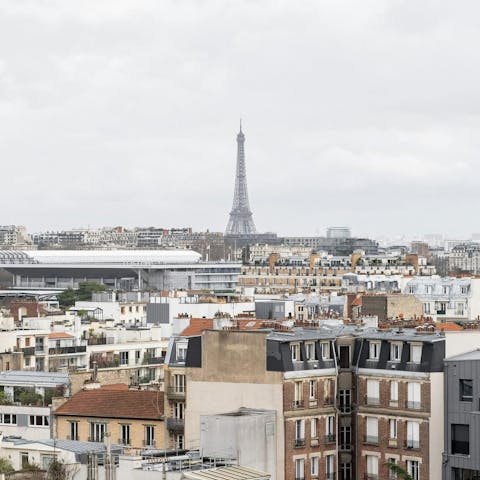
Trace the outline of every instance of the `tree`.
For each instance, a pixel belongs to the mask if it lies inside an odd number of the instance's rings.
[[[77,298],[75,291],[71,288],[69,288],[57,295],[58,302],[59,301],[60,308],[68,308],[74,305]]]
[[[0,405],[12,405],[12,401],[10,399],[5,393],[4,391],[0,391]]]
[[[92,294],[93,293],[103,292],[107,290],[106,286],[102,284],[94,282],[83,282],[79,284],[79,288],[76,292],[77,298],[80,302],[81,301],[91,300]]]
[[[397,478],[404,480],[413,480],[413,478],[407,471],[402,468],[397,464],[393,462],[387,462],[385,465],[389,468],[390,472],[396,474]]]
[[[66,464],[63,460],[55,458],[50,464],[47,473],[46,480],[72,480],[79,469],[77,464]]]
[[[9,459],[5,457],[0,457],[0,474],[5,474],[13,472],[14,470],[13,466],[10,460],[11,459]]]

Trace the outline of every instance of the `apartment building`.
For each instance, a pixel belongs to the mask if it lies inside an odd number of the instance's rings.
[[[156,390],[129,390],[126,385],[101,386],[92,382],[85,389],[80,391],[54,410],[56,430],[56,437],[60,440],[77,440],[83,442],[104,442],[105,436],[109,433],[112,443],[127,447],[141,449],[146,447],[153,448],[163,448],[165,435],[164,430],[163,392]]]
[[[477,349],[469,352],[448,358],[445,362],[445,449],[443,459],[443,480],[474,480],[480,478],[480,426],[478,421],[480,392],[480,350]]]
[[[460,243],[452,248],[448,255],[448,267],[450,272],[467,272],[475,275],[480,274],[480,244],[476,243]]]
[[[423,304],[423,315],[431,317],[435,321],[440,322],[452,320],[461,320],[465,321],[477,319],[480,315],[480,278],[466,277],[461,278],[449,277],[439,277],[433,276],[428,278],[418,277],[413,278],[406,283],[402,293],[412,294],[420,300]]]

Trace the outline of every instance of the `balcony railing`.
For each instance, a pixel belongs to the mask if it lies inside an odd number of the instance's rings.
[[[369,444],[378,445],[379,439],[377,434],[376,436],[370,435],[365,435],[364,438],[364,443]]]
[[[309,399],[308,405],[309,403],[309,408],[316,408],[318,404],[318,401],[315,399]]]
[[[131,441],[130,438],[119,438],[118,440],[118,444],[121,445],[127,446],[131,445]]]
[[[49,355],[59,355],[68,354],[81,353],[85,353],[87,347],[85,346],[66,346],[68,347],[63,347],[49,348]]]
[[[409,439],[405,441],[405,448],[412,449],[418,449],[420,448],[420,444],[419,440],[413,440]]]
[[[303,409],[304,407],[304,400],[302,399],[300,400],[294,400],[292,404],[292,409]]]
[[[324,398],[324,405],[327,406],[334,405],[334,398],[329,396]]]
[[[35,347],[26,347],[21,349],[25,357],[26,356],[30,356],[35,355]]]
[[[367,396],[365,397],[366,405],[372,406],[376,406],[380,405],[380,398],[378,397],[371,397]]]
[[[184,386],[181,387],[179,386],[175,387],[169,387],[167,390],[168,397],[174,399],[184,399],[186,395],[186,387]]]
[[[159,364],[163,364],[164,362],[164,357],[148,357],[143,359],[143,364],[146,365]]]
[[[421,410],[421,402],[417,401],[406,401],[406,403],[405,405],[407,409],[417,410]]]
[[[324,436],[324,440],[325,444],[328,444],[335,443],[336,439],[336,435],[334,434],[328,434]]]
[[[295,448],[301,448],[305,447],[306,443],[305,438],[296,438],[295,441]]]
[[[142,442],[144,447],[148,447],[155,448],[156,446],[156,441],[152,439],[150,440],[143,440],[143,442]]]
[[[366,479],[364,480],[379,480],[379,478],[378,474],[376,474],[366,473],[364,478]]]
[[[78,441],[79,439],[78,435],[74,436],[68,435],[67,438],[67,440],[73,440]]]
[[[326,473],[325,475],[325,479],[328,480],[335,480],[336,478],[336,474],[334,473]]]
[[[184,429],[184,419],[176,418],[167,418],[167,429],[171,431],[178,432],[182,432]]]

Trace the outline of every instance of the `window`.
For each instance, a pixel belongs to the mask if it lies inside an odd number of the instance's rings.
[[[135,362],[136,364],[140,363],[141,353],[141,351],[140,350],[136,350],[135,353]]]
[[[175,442],[177,450],[178,449],[183,449],[184,447],[184,435],[182,434],[177,434],[176,437]]]
[[[401,362],[402,344],[400,343],[391,343],[390,348],[390,361],[397,362]]]
[[[456,309],[455,314],[458,315],[464,315],[464,303],[460,302],[457,302],[456,305]]]
[[[398,381],[394,380],[393,379],[390,383],[390,404],[397,404],[398,402]]]
[[[367,405],[379,405],[380,401],[379,392],[379,381],[377,380],[367,380],[367,397],[366,401]]]
[[[407,421],[407,436],[406,447],[409,448],[419,448],[419,423],[414,421]]]
[[[389,419],[389,438],[392,439],[397,439],[397,420],[395,419]]]
[[[174,390],[177,393],[185,393],[186,389],[186,379],[185,375],[181,374],[176,374],[173,376],[173,380]]]
[[[315,344],[310,342],[306,342],[305,345],[306,354],[306,358],[308,361],[312,361],[316,360],[315,345]]]
[[[154,426],[150,425],[147,425],[144,427],[145,431],[145,435],[144,442],[145,446],[155,447],[155,430]]]
[[[333,379],[328,378],[324,380],[324,404],[331,404],[333,401],[333,396],[332,392],[334,387]]]
[[[340,466],[340,480],[351,480],[352,476],[352,466],[350,462],[342,462]]]
[[[40,456],[41,460],[41,466],[44,470],[48,470],[51,464],[55,459],[55,456],[53,455],[43,454]]]
[[[334,442],[335,440],[335,416],[333,415],[328,415],[326,418],[326,424],[325,422],[326,429],[325,434],[326,432],[326,441],[329,442]]]
[[[23,470],[29,466],[29,457],[28,452],[21,452],[20,454],[21,462],[21,466]]]
[[[300,345],[298,344],[291,344],[290,347],[291,351],[292,361],[300,361],[301,357],[300,356]]]
[[[298,408],[303,407],[303,382],[294,382],[294,408]]]
[[[414,344],[410,345],[410,362],[414,363],[419,364],[421,363],[422,349],[422,345],[412,345]]]
[[[378,360],[379,358],[381,343],[379,342],[370,342],[369,345],[369,359],[372,360]]]
[[[316,397],[316,392],[317,384],[316,380],[310,380],[309,383],[309,398],[311,399],[315,399]]]
[[[177,350],[176,348],[177,357],[177,361],[180,362],[185,362],[186,358],[187,350],[187,345],[185,344],[177,344]]]
[[[305,446],[305,422],[302,418],[302,420],[296,420],[295,423],[295,447],[301,447]]]
[[[424,306],[423,310],[425,314],[430,314],[431,312],[430,303],[428,302],[426,303],[424,303],[423,308]]]
[[[121,352],[120,353],[120,365],[128,365],[129,361],[129,352],[127,351],[123,351]]]
[[[321,351],[322,359],[325,360],[330,359],[330,346],[329,342],[321,342]]]
[[[407,408],[412,409],[421,409],[421,387],[420,383],[414,382],[407,382]]]
[[[174,418],[181,419],[185,418],[184,417],[185,409],[185,404],[182,402],[176,402],[174,405]]]
[[[310,422],[310,434],[312,439],[314,439],[318,438],[318,419],[316,418],[312,418]]]
[[[388,480],[397,480],[397,475],[395,472],[389,471],[389,476]],[[391,458],[387,458],[387,463],[392,464],[397,464],[397,459],[394,457],[389,457]]]
[[[365,439],[366,443],[377,444],[378,442],[378,418],[374,417],[367,417],[366,420],[366,437]]]
[[[16,425],[17,423],[17,415],[15,414],[4,414],[0,415],[0,423],[8,425]]]
[[[460,401],[467,401],[472,402],[473,396],[473,383],[471,379],[461,379],[459,380],[460,390]]]
[[[341,426],[340,429],[340,449],[345,451],[349,451],[351,448],[352,439],[351,438],[351,426]]]
[[[295,462],[295,479],[298,480],[303,480],[304,478],[304,459],[296,459]]]
[[[326,480],[333,480],[335,476],[335,474],[334,455],[326,455],[325,460],[325,466]]]
[[[406,465],[407,463],[407,472],[412,478],[412,480],[420,480],[420,469],[419,462],[414,460],[407,460]]]
[[[97,442],[103,442],[107,429],[107,425],[105,423],[93,422],[90,425],[90,441]]]
[[[451,427],[452,442],[451,446],[452,454],[469,455],[469,424],[452,424]]]
[[[79,440],[78,433],[78,422],[76,421],[71,421],[69,427],[70,433],[69,438],[71,440]]]
[[[343,413],[349,413],[351,410],[351,390],[349,389],[343,389],[339,391],[339,401],[340,411]]]
[[[319,457],[317,456],[313,456],[315,457],[311,457],[311,476],[314,477],[318,477],[319,475]]]
[[[350,368],[350,348],[349,346],[341,345],[339,348],[339,364],[340,368]]]
[[[119,439],[119,443],[123,445],[130,445],[130,425],[128,424],[123,424],[122,423],[120,433],[121,431],[121,438]]]
[[[366,456],[367,470],[367,475],[376,476],[378,476],[378,457],[372,455],[368,455]]]
[[[49,426],[49,418],[48,416],[34,415],[30,415],[29,418],[29,426]]]

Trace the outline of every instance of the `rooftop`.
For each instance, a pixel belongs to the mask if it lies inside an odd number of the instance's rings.
[[[445,359],[446,362],[453,361],[475,360],[480,360],[480,348],[475,350],[464,353]]]
[[[69,380],[67,373],[55,372],[42,372],[20,371],[12,370],[0,373],[0,385],[15,386],[25,386],[29,385],[32,386],[55,387],[59,385],[68,384]]]
[[[74,336],[65,332],[53,332],[48,335],[49,340],[50,339],[69,339],[74,338]]]
[[[194,480],[247,480],[270,479],[271,475],[267,473],[254,469],[240,466],[229,466],[227,467],[223,467],[193,471],[184,471],[183,474],[184,478]]]
[[[125,418],[138,419],[159,420],[163,418],[164,410],[164,393],[156,390],[135,390],[113,389],[108,387],[90,390],[83,390],[74,395],[65,403],[55,410],[55,415],[99,417],[104,418]]]

